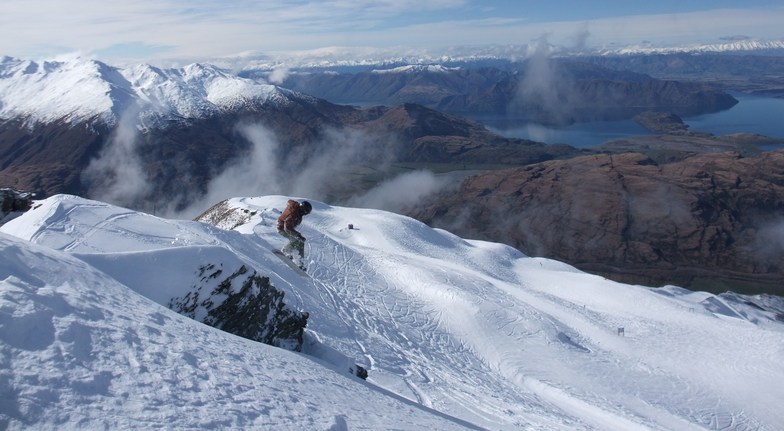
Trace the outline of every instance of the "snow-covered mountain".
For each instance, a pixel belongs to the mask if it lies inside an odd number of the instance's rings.
[[[461,68],[450,67],[446,67],[442,65],[434,64],[429,64],[425,65],[409,65],[397,67],[389,69],[375,69],[370,72],[373,73],[380,74],[393,73],[412,73],[421,72],[440,73],[459,70]]]
[[[676,46],[631,45],[622,47],[604,48],[597,50],[598,55],[653,54],[690,53],[697,53],[701,54],[714,53],[745,53],[766,52],[773,51],[784,52],[784,40],[773,40],[765,41],[753,39],[739,39],[720,43],[700,44],[696,44]]]
[[[31,123],[50,123],[62,120],[70,124],[95,120],[113,124],[129,113],[140,116],[142,125],[154,126],[156,121],[184,118],[202,118],[222,112],[248,106],[256,106],[271,102],[285,104],[293,97],[291,91],[230,72],[229,68],[244,69],[242,75],[265,76],[254,72],[278,70],[283,64],[288,69],[321,69],[361,67],[379,73],[429,71],[434,72],[457,70],[445,65],[464,64],[482,64],[513,59],[528,58],[534,48],[521,45],[494,48],[465,54],[446,55],[386,56],[361,59],[320,58],[315,64],[306,56],[284,57],[260,62],[249,59],[216,59],[215,63],[225,67],[208,64],[193,64],[180,68],[165,69],[146,64],[123,68],[112,66],[96,60],[78,56],[68,56],[52,60],[36,61],[0,56],[0,119],[22,118]],[[666,47],[634,45],[577,52],[553,46],[548,51],[553,56],[567,56],[680,53],[753,52],[784,50],[784,41],[739,40],[725,43]]]
[[[784,39],[766,40],[745,38],[712,43],[707,43],[672,45],[636,44],[601,46],[561,46],[540,41],[530,44],[519,44],[455,47],[448,52],[411,51],[399,52],[392,49],[382,50],[374,49],[336,48],[293,53],[279,53],[273,56],[268,55],[216,58],[215,63],[227,68],[238,68],[248,71],[271,71],[282,68],[296,70],[315,70],[366,71],[374,69],[386,69],[409,65],[421,65],[442,64],[451,66],[465,64],[493,64],[500,61],[506,62],[529,58],[534,55],[546,54],[555,57],[575,57],[633,54],[689,53],[727,53],[746,54],[765,53],[784,54]]]
[[[671,286],[657,289],[615,283],[552,260],[528,257],[504,245],[467,240],[388,212],[331,206],[317,202],[303,223],[309,276],[298,275],[269,251],[283,244],[273,225],[287,197],[232,198],[202,215],[203,222],[167,220],[72,196],[59,195],[37,203],[33,209],[0,228],[0,409],[0,428],[125,428],[382,429],[620,429],[777,429],[784,420],[779,400],[784,399],[784,307],[779,297],[714,296]],[[166,305],[192,288],[196,269],[209,265],[230,269],[240,263],[264,276],[284,293],[287,306],[310,313],[302,354],[272,347],[221,332],[171,311]],[[345,367],[357,363],[370,370],[366,383],[350,374]]]
[[[253,103],[262,104],[272,101],[285,103],[287,91],[277,87],[236,76],[211,65],[195,64],[175,69],[161,69],[146,64],[123,69],[111,66],[98,61],[81,57],[74,57],[58,60],[37,62],[0,56],[0,119],[21,117],[30,122],[50,123],[63,120],[70,123],[98,120],[114,125],[126,113],[138,114],[143,120],[181,118],[200,118]]]

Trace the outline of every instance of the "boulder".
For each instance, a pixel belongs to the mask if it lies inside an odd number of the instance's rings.
[[[6,223],[20,214],[29,210],[32,206],[33,195],[30,193],[20,191],[9,188],[0,188],[0,225]]]
[[[271,285],[268,277],[261,276],[256,272],[242,266],[229,275],[224,275],[222,269],[214,265],[205,265],[200,268],[199,278],[201,283],[193,287],[190,292],[182,297],[172,298],[168,306],[179,313],[219,329],[242,337],[294,351],[302,350],[303,336],[309,314],[288,308],[283,301],[284,293]]]

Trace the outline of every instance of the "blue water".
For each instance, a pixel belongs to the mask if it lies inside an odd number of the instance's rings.
[[[728,110],[712,114],[708,114],[689,118],[684,118],[684,122],[689,125],[691,130],[708,132],[718,135],[722,135],[741,132],[754,133],[784,139],[784,98],[777,98],[753,96],[733,95],[740,102]]]
[[[736,133],[754,133],[782,139],[782,144],[766,145],[762,150],[770,150],[784,148],[784,99],[777,98],[733,94],[740,102],[728,110],[716,113],[682,118],[692,131],[705,132],[721,135]],[[632,120],[623,120],[572,124],[571,126],[554,128],[530,123],[522,124],[518,127],[501,129],[488,127],[494,132],[506,137],[522,138],[550,144],[562,143],[581,148],[589,148],[613,140],[628,136],[651,135],[651,132]]]

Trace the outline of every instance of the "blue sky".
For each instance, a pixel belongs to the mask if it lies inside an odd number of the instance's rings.
[[[361,55],[377,52],[426,52],[430,54],[486,46],[526,45],[543,38],[556,45],[592,47],[649,44],[666,46],[701,43],[717,43],[728,38],[784,39],[784,4],[779,0],[723,1],[719,0],[595,1],[550,1],[391,0],[375,1],[357,0],[293,1],[271,0],[1,0],[0,5],[0,55],[39,60],[74,51],[109,61],[160,62],[165,60],[204,61],[227,56],[293,54],[318,56],[330,52]]]

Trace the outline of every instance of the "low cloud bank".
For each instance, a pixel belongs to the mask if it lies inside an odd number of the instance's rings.
[[[427,171],[418,171],[402,175],[381,183],[369,191],[363,192],[358,178],[349,174],[359,165],[371,165],[376,169],[385,169],[392,159],[393,143],[377,145],[369,144],[374,140],[364,132],[355,130],[329,130],[307,155],[299,148],[286,150],[271,131],[259,124],[247,124],[238,126],[239,133],[251,143],[250,152],[239,158],[210,181],[205,194],[181,211],[169,211],[167,216],[179,218],[192,218],[216,203],[231,197],[279,194],[325,201],[338,191],[344,197],[333,203],[403,212],[415,205],[425,196],[439,191],[449,184],[447,177],[439,177]]]

